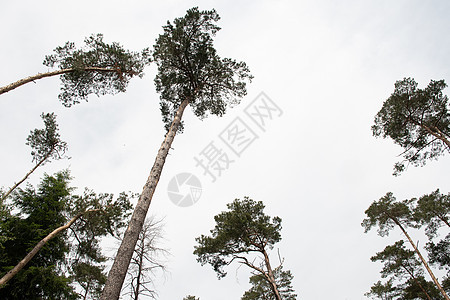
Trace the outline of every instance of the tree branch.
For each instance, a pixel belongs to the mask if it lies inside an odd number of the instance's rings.
[[[0,202],[1,202],[7,198],[13,191],[29,177],[33,172],[49,158],[52,153],[54,149],[52,148],[44,157],[44,158],[39,161],[21,180],[8,190],[8,192],[6,192],[0,200]]]
[[[0,87],[0,95],[4,93],[8,92],[16,88],[31,82],[37,80],[48,77],[60,75],[80,70],[73,68],[69,68],[67,69],[63,69],[45,73],[39,73],[35,75],[24,78],[12,83],[2,87]],[[113,69],[111,68],[91,67],[88,67],[81,69],[82,71],[93,72],[112,72],[121,73],[117,68]]]

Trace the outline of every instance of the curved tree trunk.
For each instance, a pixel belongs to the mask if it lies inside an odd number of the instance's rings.
[[[149,176],[137,203],[134,211],[115,258],[114,262],[110,271],[103,291],[100,300],[116,300],[119,298],[122,286],[137,242],[144,223],[145,218],[153,196],[154,192],[159,181],[164,164],[181,121],[184,110],[189,103],[189,99],[185,99],[180,105],[169,130],[159,150]]]
[[[39,73],[35,75],[24,78],[0,88],[0,95],[4,93],[8,92],[16,88],[33,81],[48,77],[65,74],[65,73],[69,73],[74,71],[77,69],[71,68],[67,69],[63,69],[45,73]],[[83,71],[103,72],[119,72],[119,70],[115,69],[108,68],[92,67],[87,67],[83,69],[85,70]]]
[[[39,251],[46,243],[52,239],[58,234],[63,231],[67,229],[77,220],[82,216],[87,213],[98,211],[102,209],[94,209],[92,210],[86,211],[77,215],[71,219],[68,223],[56,229],[49,234],[36,245],[14,268],[6,273],[0,280],[0,289],[21,270]]]

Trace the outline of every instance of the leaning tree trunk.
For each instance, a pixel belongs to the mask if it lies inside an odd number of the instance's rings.
[[[146,217],[147,212],[160,177],[167,156],[181,121],[184,110],[189,103],[189,99],[185,99],[180,105],[175,115],[173,122],[162,143],[157,155],[149,176],[137,203],[129,224],[115,258],[114,262],[110,271],[103,291],[100,300],[118,300],[121,290],[132,256]]]
[[[76,221],[85,214],[99,211],[102,209],[93,209],[80,213],[75,216],[66,224],[57,228],[40,241],[36,245],[16,266],[5,274],[0,280],[0,289],[21,270],[25,267],[28,262],[44,247],[46,243],[52,239],[61,232],[67,229]]]
[[[0,87],[0,95],[4,93],[8,92],[16,88],[26,84],[43,78],[55,76],[73,72],[77,70],[78,69],[73,68],[69,68],[67,69],[63,69],[45,73],[39,73],[35,75],[24,78],[12,83],[2,87]],[[84,70],[82,71],[103,72],[119,72],[120,70],[115,69],[111,68],[91,67],[87,67],[81,70]]]
[[[410,276],[419,287],[426,296],[428,300],[432,300],[431,298],[420,282],[418,280],[412,271],[408,269],[405,265],[401,265],[403,268]]]
[[[53,151],[53,147],[52,150],[47,153],[29,172],[18,182],[13,185],[0,199],[0,202],[6,199],[14,190],[30,176],[33,172],[49,158]]]
[[[416,253],[419,257],[430,276],[437,287],[446,300],[450,300],[449,296],[446,293],[440,284],[430,268],[428,264],[418,249],[409,235],[400,223],[395,219],[394,220],[394,221],[400,228],[412,246]]]

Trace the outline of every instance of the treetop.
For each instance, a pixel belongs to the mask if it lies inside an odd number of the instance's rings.
[[[220,28],[215,24],[220,18],[215,10],[205,11],[199,11],[197,6],[188,10],[184,17],[176,18],[172,23],[168,20],[167,25],[163,26],[164,33],[157,38],[153,52],[153,61],[158,65],[158,73],[155,79],[156,90],[160,93],[160,107],[164,123],[167,129],[175,113],[182,101],[188,100],[196,116],[203,118],[209,113],[214,115],[223,116],[228,105],[238,104],[240,98],[246,95],[246,81],[253,78],[246,64],[227,58],[219,58],[213,44],[213,38]]]

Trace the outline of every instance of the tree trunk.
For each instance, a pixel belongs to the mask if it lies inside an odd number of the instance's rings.
[[[446,219],[442,217],[437,217],[442,221],[449,227],[450,227],[450,225],[448,221],[447,219],[446,221]]]
[[[282,299],[278,290],[277,283],[276,285],[275,277],[272,270],[267,252],[264,249],[263,253],[266,267],[267,269],[269,279],[270,278],[269,282],[274,293],[276,300],[282,300]]]
[[[53,150],[52,150],[48,152],[43,159],[38,162],[22,179],[6,192],[0,200],[0,202],[4,200],[22,183],[41,165],[46,161],[51,154],[52,154]]]
[[[144,223],[145,218],[155,190],[161,175],[164,164],[181,121],[184,110],[189,103],[189,99],[185,99],[180,105],[169,130],[159,150],[149,176],[137,203],[129,224],[115,258],[114,262],[110,271],[103,291],[100,300],[116,300],[119,298],[122,286],[138,239]]]
[[[436,286],[437,286],[439,290],[446,300],[450,300],[449,296],[446,293],[434,275],[428,264],[414,243],[411,238],[401,224],[396,219],[392,219],[400,228],[409,241],[412,246],[422,262]]]
[[[408,269],[405,265],[402,264],[402,266],[405,270],[410,276],[419,287],[426,296],[428,300],[432,300],[430,296],[429,296],[427,292],[420,283],[414,275],[412,271]]]
[[[145,238],[146,237],[142,236],[141,244],[139,247],[139,251],[137,252],[138,258],[138,272],[136,280],[136,286],[134,290],[134,296],[133,300],[138,300],[140,292],[141,278],[142,275],[143,261],[145,242]]]
[[[450,142],[441,131],[437,127],[433,126],[437,133],[432,130],[427,126],[421,123],[418,125],[420,126],[426,130],[429,133],[435,137],[439,139],[447,146],[448,150],[449,152],[450,150]]]
[[[6,273],[0,280],[0,289],[12,278],[32,259],[47,242],[55,237],[59,233],[65,230],[70,227],[73,223],[83,215],[92,212],[99,211],[102,209],[95,209],[87,211],[80,213],[74,217],[66,224],[57,228],[49,234],[36,245],[14,268]]]
[[[77,69],[71,68],[67,69],[63,69],[45,73],[39,73],[35,75],[24,78],[0,88],[0,95],[4,93],[8,92],[16,88],[33,81],[48,77],[65,74],[65,73],[69,73],[74,71]],[[108,68],[92,67],[87,67],[83,69],[83,71],[106,72],[120,72],[120,70]]]

